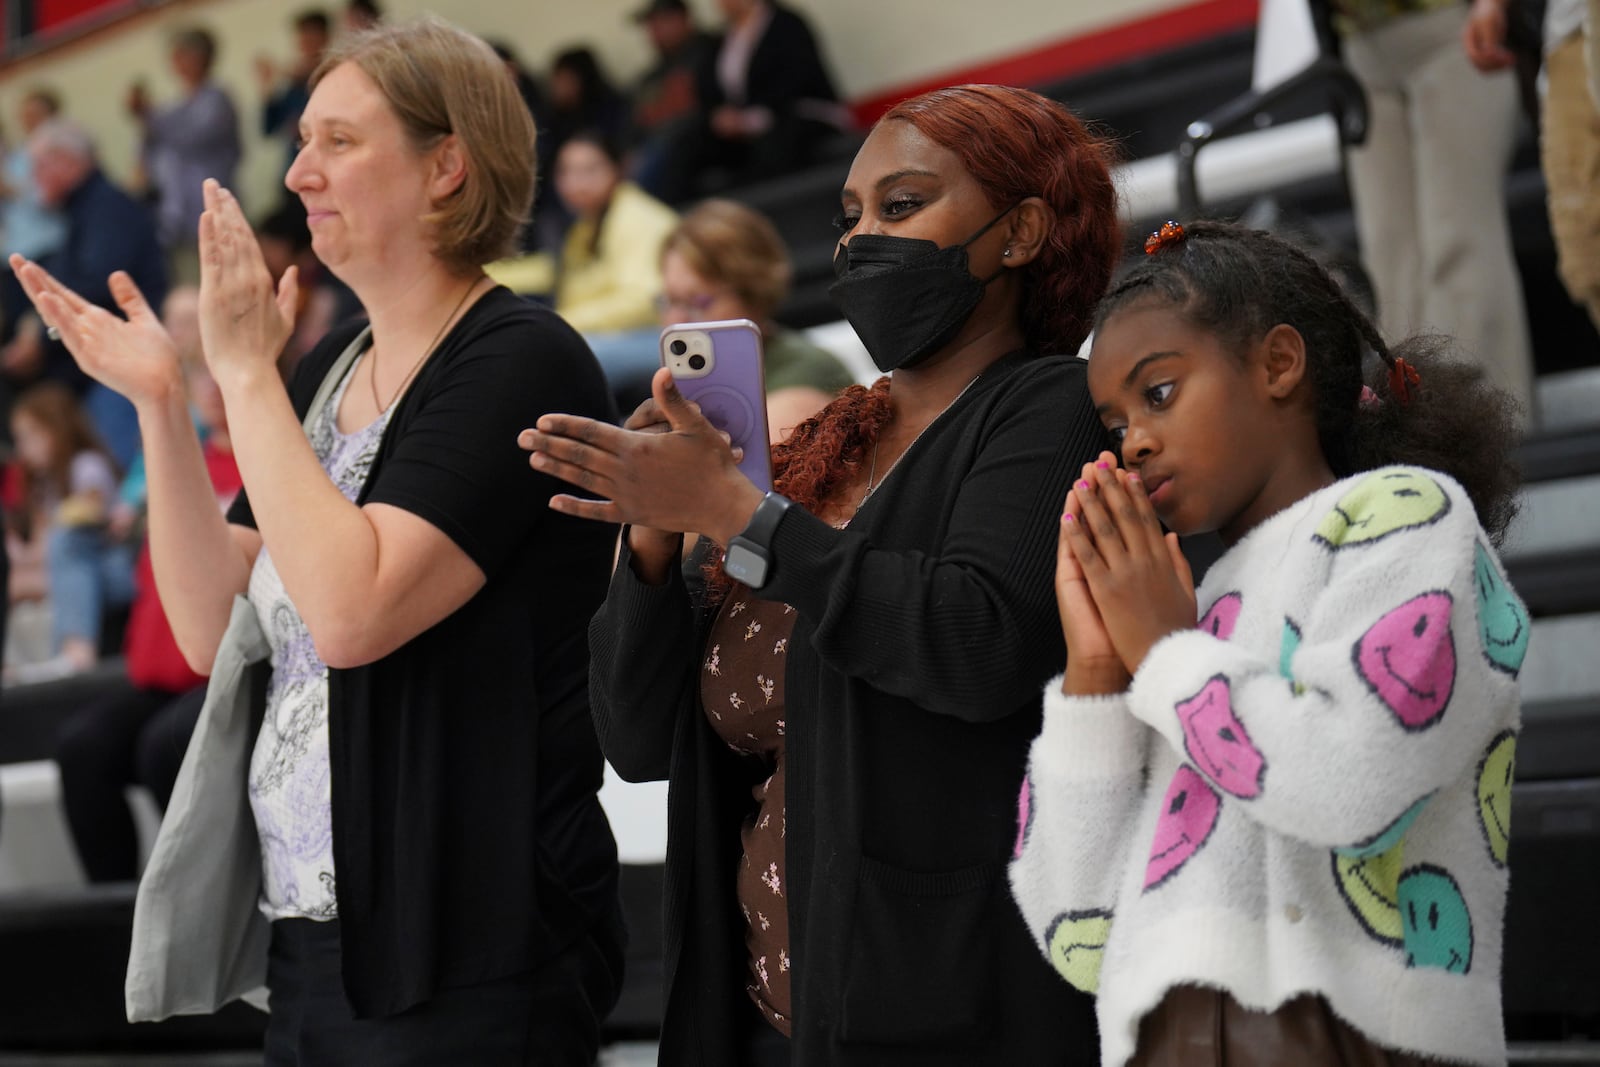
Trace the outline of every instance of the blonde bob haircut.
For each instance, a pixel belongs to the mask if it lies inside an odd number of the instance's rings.
[[[683,215],[662,246],[662,255],[676,251],[698,275],[713,283],[727,286],[759,322],[768,318],[786,298],[793,275],[789,254],[776,228],[764,215],[738,202],[726,199],[707,199]]]
[[[519,229],[527,222],[535,182],[535,125],[502,62],[482,40],[432,15],[396,24],[383,24],[341,40],[331,47],[309,81],[312,91],[333,68],[352,62],[374,82],[387,101],[419,154],[429,152],[454,133],[466,160],[466,177],[456,191],[435,204],[422,221],[434,229],[435,253],[453,272],[465,274],[512,252]]]

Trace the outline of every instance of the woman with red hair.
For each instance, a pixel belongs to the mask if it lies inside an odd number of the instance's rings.
[[[597,499],[554,497],[557,512],[629,524],[607,601],[591,626],[591,699],[602,749],[624,779],[671,779],[665,910],[666,999],[661,1064],[1097,1064],[1098,1049],[1089,999],[1068,991],[1032,946],[1004,885],[1026,752],[1041,723],[1039,686],[1065,663],[1051,584],[1059,504],[1076,473],[1103,445],[1076,353],[1121,246],[1107,150],[1065,107],[1023,89],[966,85],[925,94],[889,111],[864,142],[842,192],[833,296],[886,376],[869,389],[852,387],[774,450],[775,491],[767,494],[742,476],[725,441],[658,371],[651,397],[622,428],[555,414],[521,436],[535,469],[566,479]],[[701,534],[689,567],[679,567],[684,530]]]

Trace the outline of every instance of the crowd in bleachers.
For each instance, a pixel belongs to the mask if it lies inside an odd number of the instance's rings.
[[[1495,998],[1506,858],[1491,823],[1498,792],[1480,776],[1515,729],[1516,679],[1526,647],[1495,628],[1529,623],[1493,552],[1511,515],[1503,446],[1538,422],[1532,359],[1502,201],[1518,116],[1504,0],[1314,0],[1323,30],[1367,90],[1372,135],[1349,159],[1352,197],[1378,313],[1370,317],[1317,263],[1280,241],[1224,226],[1163,227],[1122,286],[1111,149],[1056,103],[1008,88],[918,96],[861,142],[806,18],[770,0],[717,0],[720,26],[700,27],[685,0],[650,0],[629,15],[656,54],[644,75],[619,87],[589,47],[561,51],[542,78],[515,53],[436,22],[394,23],[360,0],[341,13],[299,12],[291,60],[258,59],[250,107],[211,78],[218,42],[198,26],[170,38],[175,100],[130,86],[125,111],[142,148],[130,189],[103,173],[93,138],[43,85],[24,95],[4,161],[0,351],[9,631],[0,681],[24,687],[114,666],[119,684],[64,721],[57,754],[66,820],[91,881],[134,881],[141,862],[123,787],[138,783],[192,819],[201,784],[178,774],[213,664],[271,664],[240,802],[259,833],[260,914],[271,922],[272,1063],[296,1063],[302,1034],[327,1034],[339,1056],[563,1046],[580,1062],[619,980],[614,849],[593,801],[602,753],[627,777],[673,779],[666,1063],[918,1062],[930,1038],[1012,1063],[1053,1052],[1156,1065],[1201,1017],[1369,1051],[1395,1064],[1504,1055],[1499,1027],[1435,1014],[1403,1027],[1337,969],[1251,974],[1193,938],[1157,965],[1159,940],[1108,942],[1112,922],[1220,924],[1254,945],[1282,937],[1333,957],[1331,927],[1299,926],[1317,893],[1341,907],[1358,957],[1431,1004]],[[1563,281],[1600,327],[1592,181],[1600,169],[1600,109],[1588,65],[1590,0],[1551,0],[1543,26],[1544,158]],[[885,379],[863,389],[843,362],[779,321],[794,269],[773,223],[728,195],[860,147],[843,198],[833,295]],[[738,476],[726,444],[658,373],[662,327],[749,318],[761,336],[778,497]],[[1342,779],[1316,802],[1350,804],[1332,823],[1240,822],[1275,768],[1315,762],[1228,686],[1300,708],[1319,701],[1373,712],[1363,754],[1424,735],[1380,803]],[[1252,546],[1223,557],[1241,588],[1267,549],[1295,552],[1306,605],[1335,587],[1334,615],[1387,588],[1350,561],[1392,532],[1390,573],[1417,577],[1405,603],[1349,634],[1327,614],[1240,621],[1239,591],[1203,584],[1196,632],[1196,587],[1166,525]],[[1244,474],[1211,466],[1221,502],[1195,503],[1181,481],[1130,478],[1101,447],[1104,422],[1128,468],[1159,472],[1164,389],[1146,365],[1228,345],[1262,368],[1259,381],[1204,363],[1214,427],[1243,419],[1208,456],[1265,456]],[[249,115],[283,158],[284,197],[248,222],[230,192]],[[1164,907],[1141,912],[1215,832],[1228,855],[1270,872],[1244,889],[1199,863]],[[485,708],[537,706],[536,740],[508,723],[440,725],[462,693]],[[1472,667],[1477,732],[1436,734],[1458,667]],[[1075,355],[1094,327],[1126,380],[1031,355]],[[1435,356],[1443,342],[1399,343],[1420,329],[1447,332],[1494,386]],[[1010,898],[995,826],[1014,811],[1023,788]],[[1072,797],[1124,829],[1071,838]],[[451,81],[429,102],[418,86],[487,69],[499,80],[478,96]],[[1175,841],[1168,853],[1125,855],[1135,822]],[[1316,500],[1315,540],[1266,521]],[[523,422],[507,386],[561,397]],[[1437,523],[1452,549],[1395,553]],[[1093,767],[1062,740],[1067,720],[1098,746]],[[805,925],[771,924],[756,906],[770,895]],[[1393,686],[1366,659],[1403,647]],[[159,886],[183,875],[183,859],[158,850]],[[550,354],[547,367],[515,363],[525,343]],[[993,980],[951,992],[952,967]]]
[[[617,88],[588,47],[557,53],[545,79],[531,73],[507,45],[496,46],[538,128],[537,155],[545,172],[518,253],[493,268],[516,292],[553,303],[591,341],[630,407],[654,363],[661,280],[659,246],[678,221],[673,205],[807,164],[822,141],[849,128],[849,113],[839,104],[816,40],[798,13],[752,0],[727,0],[717,34],[697,25],[683,0],[653,0],[630,15],[656,51],[656,62],[629,88]],[[167,289],[198,282],[196,235],[203,178],[231,185],[240,161],[240,122],[258,113],[261,132],[283,148],[286,172],[294,157],[311,76],[336,33],[358,32],[382,18],[376,3],[349,4],[337,21],[323,10],[307,9],[292,17],[295,52],[287,62],[255,56],[258,105],[237,100],[211,77],[219,43],[204,27],[187,27],[171,36],[169,59],[182,93],[171,101],[154,101],[141,80],[129,88],[125,106],[141,146],[130,189],[120,190],[99,168],[92,136],[60,111],[57,95],[43,85],[23,95],[16,139],[8,151],[3,252],[35,259],[100,306],[114,306],[103,280],[114,270],[127,270],[149,300],[159,307]],[[44,334],[8,268],[1,277],[0,366],[6,402],[39,381],[66,381],[117,474],[129,480],[80,525],[93,532],[122,500],[118,523],[105,527],[118,553],[138,548],[139,446],[130,407],[79,372],[59,341]],[[43,563],[44,541],[30,537],[22,466],[11,462],[5,503],[13,511],[12,553],[19,562],[11,598],[22,603],[7,663],[8,679],[34,682],[81,670],[118,651],[128,605],[126,592],[100,599],[100,614],[86,642],[31,641],[52,601]],[[257,219],[256,230],[274,279],[292,264],[299,272],[300,314],[279,366],[287,382],[297,360],[335,322],[361,312],[348,291],[314,256],[300,198],[288,194]],[[839,383],[831,370],[815,381]]]

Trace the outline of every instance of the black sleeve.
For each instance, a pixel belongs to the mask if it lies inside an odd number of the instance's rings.
[[[625,531],[620,556],[605,600],[589,628],[591,710],[603,755],[624,780],[638,782],[667,779],[674,733],[682,715],[693,712],[700,654],[696,646],[697,629],[691,594],[678,568],[662,586],[645,585],[633,573]]]
[[[1089,400],[1081,362],[1064,360],[1016,373],[995,401],[978,450],[968,470],[948,472],[960,482],[949,514],[928,517],[946,532],[934,553],[877,548],[860,531],[835,529],[801,509],[791,507],[773,536],[774,573],[762,596],[794,605],[814,628],[814,648],[832,668],[933,711],[972,721],[990,721],[1036,701],[1040,687],[1064,663],[1064,648],[1053,584],[1059,518],[1066,493],[1083,466],[1105,446],[1105,436]]]
[[[422,394],[388,441],[362,501],[404,508],[439,528],[487,574],[493,577],[542,525],[559,517],[547,507],[551,496],[570,490],[566,484],[532,470],[516,436],[544,414],[556,411],[608,420],[613,413],[602,373],[582,339],[554,314],[530,309],[506,313],[461,341],[461,349],[430,375]]]

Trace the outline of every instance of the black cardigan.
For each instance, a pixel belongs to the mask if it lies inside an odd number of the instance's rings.
[[[357,503],[388,503],[421,516],[450,536],[483,570],[488,583],[460,609],[391,654],[365,667],[329,671],[333,841],[345,989],[358,1018],[387,1016],[424,1000],[438,987],[479,982],[535,968],[588,932],[618,970],[622,944],[615,844],[597,797],[604,771],[588,710],[585,624],[604,595],[615,528],[559,515],[546,504],[563,485],[531,470],[515,436],[548,410],[612,418],[615,412],[601,371],[579,336],[554,315],[496,288],[471,308],[429,359],[393,415]],[[290,393],[301,417],[333,362],[360,330],[338,328],[302,361]],[[241,492],[229,520],[254,527],[248,501]]]
[[[919,440],[842,531],[792,508],[773,537],[774,571],[764,594],[798,609],[786,672],[787,844],[796,1064],[1098,1064],[1092,1002],[1055,974],[1028,937],[1005,882],[1028,746],[1041,726],[1041,687],[1065,662],[1052,585],[1059,513],[1069,484],[1105,444],[1076,358],[1012,356],[991,367]],[[701,604],[692,569],[657,588],[638,582],[624,553],[601,611],[591,626],[591,698],[602,750],[627,780],[670,779],[664,927],[667,986],[661,1064],[712,1067],[735,1064],[737,1036],[755,1011],[744,990],[747,963],[734,887],[740,822],[750,805],[749,768],[716,739],[697,700],[709,611]]]

